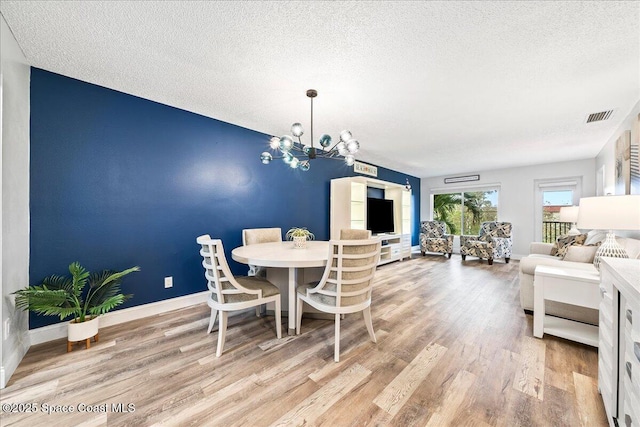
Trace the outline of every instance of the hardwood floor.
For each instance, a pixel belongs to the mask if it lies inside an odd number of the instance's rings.
[[[520,310],[517,278],[518,262],[488,264],[428,255],[378,268],[372,310],[377,344],[370,341],[361,314],[347,316],[342,323],[341,362],[333,362],[333,321],[303,318],[301,336],[275,338],[274,317],[256,318],[254,310],[230,318],[223,357],[215,358],[217,332],[206,335],[209,316],[208,306],[201,305],[100,330],[100,343],[66,354],[66,341],[59,340],[32,347],[1,394],[1,404],[33,404],[38,413],[2,413],[1,426],[112,426],[137,425],[281,426],[300,425],[344,426],[607,426],[606,416],[597,387],[597,349],[546,335],[543,340],[532,338],[532,318]],[[67,404],[75,412],[44,414],[43,409],[61,409]]]

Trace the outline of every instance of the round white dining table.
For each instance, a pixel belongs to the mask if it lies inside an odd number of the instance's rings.
[[[263,243],[237,247],[231,251],[232,258],[236,261],[241,263],[264,267],[279,268],[288,268],[288,326],[290,336],[295,330],[295,321],[297,273],[297,269],[302,268],[326,266],[329,255],[329,241],[307,241],[307,248],[301,249],[295,248],[293,242],[289,241]]]

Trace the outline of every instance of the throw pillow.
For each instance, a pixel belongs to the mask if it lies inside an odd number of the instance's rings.
[[[585,245],[591,245],[598,244],[602,243],[605,239],[606,235],[606,232],[601,230],[592,230],[587,233],[587,238],[584,244]]]
[[[592,263],[599,245],[589,246],[578,246],[574,245],[568,247],[566,254],[563,259],[565,261],[569,261],[585,263]]]
[[[579,246],[584,245],[588,234],[579,234],[577,235],[567,235],[559,237],[556,242],[557,246],[557,253],[553,254],[563,259],[566,254],[569,247],[575,245]]]

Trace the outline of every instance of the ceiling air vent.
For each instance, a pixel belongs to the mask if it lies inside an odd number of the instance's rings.
[[[587,125],[589,123],[607,120],[608,119],[610,118],[614,110],[610,110],[606,111],[589,114],[586,120]]]

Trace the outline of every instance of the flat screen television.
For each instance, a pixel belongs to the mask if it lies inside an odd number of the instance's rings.
[[[373,198],[367,198],[367,229],[371,230],[372,234],[388,233],[392,233],[395,231],[394,226],[394,205],[392,200]]]

